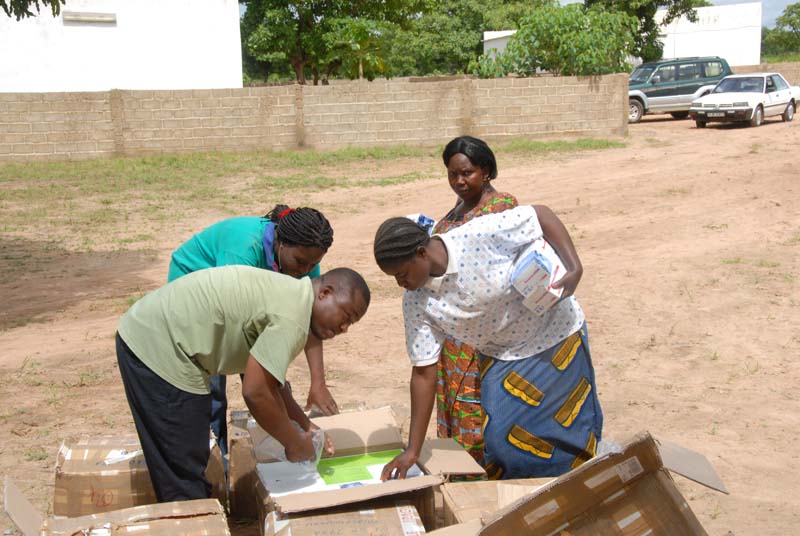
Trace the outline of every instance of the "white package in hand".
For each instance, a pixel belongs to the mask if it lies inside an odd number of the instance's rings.
[[[273,459],[279,461],[287,461],[284,446],[273,437],[267,434],[254,448],[257,459]],[[315,451],[315,458],[307,461],[299,462],[293,464],[310,471],[315,471],[323,450],[325,437],[324,431],[320,429],[315,429],[312,434],[312,441]],[[304,432],[301,426],[293,420],[292,423],[299,432]]]
[[[524,296],[523,305],[538,315],[542,315],[559,300],[563,292],[563,288],[552,288],[552,284],[562,278],[566,272],[565,266],[554,249],[544,239],[540,238],[531,243],[519,256],[514,265],[511,280],[514,288]]]

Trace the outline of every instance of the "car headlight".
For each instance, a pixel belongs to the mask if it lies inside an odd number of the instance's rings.
[[[735,107],[746,107],[750,104],[747,102],[741,101],[743,102],[733,102],[732,106]]]

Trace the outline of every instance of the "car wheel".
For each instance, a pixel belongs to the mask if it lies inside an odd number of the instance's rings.
[[[638,123],[641,119],[644,113],[643,105],[639,100],[633,99],[629,99],[629,114],[628,123]]]
[[[688,117],[689,113],[687,112],[673,112],[669,114],[674,118],[677,119],[684,119]]]
[[[696,127],[699,128],[706,128],[707,123],[704,121],[698,121],[700,120],[696,121]]]
[[[760,126],[763,120],[763,109],[759,104],[755,110],[750,120],[750,126],[755,127]]]
[[[793,120],[795,110],[795,106],[793,102],[789,102],[785,110],[782,115],[783,122],[789,122]]]

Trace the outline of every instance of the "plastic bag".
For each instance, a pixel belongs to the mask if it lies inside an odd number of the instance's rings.
[[[267,435],[259,444],[254,446],[258,458],[267,457],[280,461],[287,462],[284,446],[273,437],[269,435]],[[309,471],[315,471],[322,454],[325,440],[325,435],[323,429],[315,429],[312,433],[312,441],[315,451],[315,457],[309,460],[300,462],[290,462]],[[292,421],[293,426],[301,433],[305,432],[297,422]]]

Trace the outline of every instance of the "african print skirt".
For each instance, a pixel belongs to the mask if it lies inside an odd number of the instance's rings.
[[[482,427],[484,416],[480,401],[479,354],[471,345],[463,344],[449,336],[445,338],[438,365],[437,388],[437,435],[441,438],[454,438],[480,465],[484,464]]]
[[[513,361],[504,361],[484,356],[480,358],[481,390],[481,401],[485,413],[483,430],[485,465],[489,479],[500,479],[557,476],[577,467],[594,456],[601,437],[603,418],[598,398],[588,342],[588,334],[585,323],[580,330],[556,346],[529,358]]]

